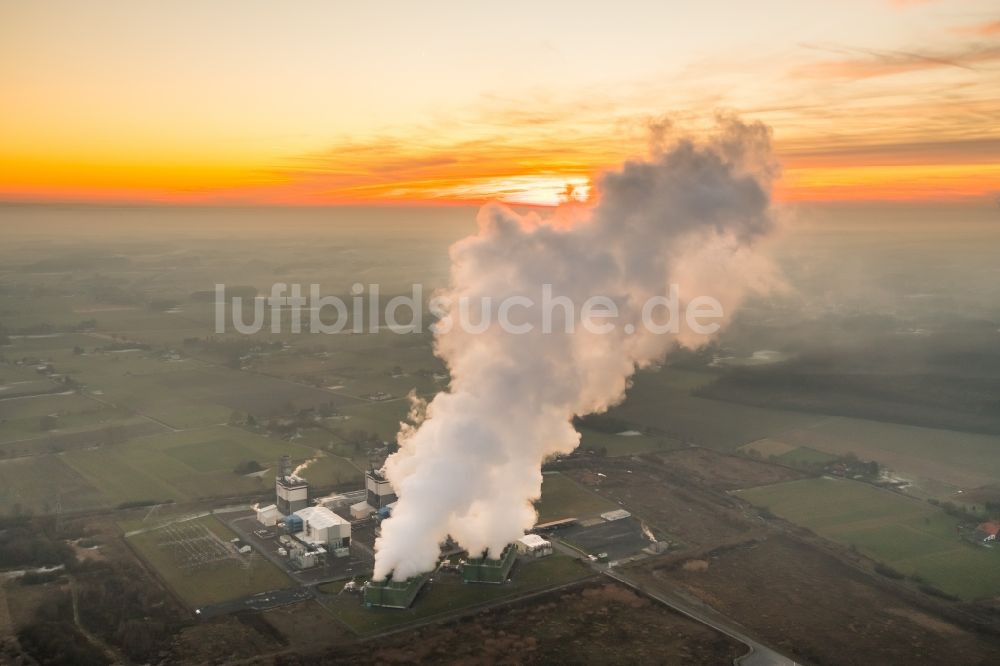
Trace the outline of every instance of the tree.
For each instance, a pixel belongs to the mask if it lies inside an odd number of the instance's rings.
[[[867,474],[872,478],[877,478],[879,475],[879,464],[875,461],[869,461],[867,464]]]
[[[235,473],[239,475],[245,475],[259,472],[264,469],[256,460],[251,460],[247,461],[244,461],[238,464],[234,470]]]

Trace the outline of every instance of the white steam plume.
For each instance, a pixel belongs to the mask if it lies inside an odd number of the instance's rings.
[[[769,129],[723,117],[708,139],[677,138],[669,146],[657,145],[648,161],[631,161],[597,180],[597,203],[589,208],[566,206],[548,220],[488,204],[479,214],[479,233],[453,245],[450,288],[443,294],[449,301],[450,330],[437,332],[436,353],[449,365],[451,386],[427,404],[418,424],[403,427],[399,451],[388,459],[385,470],[400,499],[376,543],[375,579],[408,577],[434,568],[441,543],[449,534],[472,554],[487,550],[494,555],[533,526],[537,516],[531,502],[540,496],[542,463],[550,455],[570,452],[580,443],[572,417],[603,411],[622,400],[635,370],[659,360],[676,344],[697,345],[707,339],[683,328],[673,335],[652,332],[643,326],[642,307],[651,298],[669,296],[671,283],[679,285],[681,303],[702,294],[719,299],[728,316],[750,290],[764,291],[777,280],[770,264],[753,250],[754,242],[774,227],[769,192],[778,169],[771,153]],[[480,304],[488,297],[493,309],[509,297],[527,297],[540,304],[546,283],[554,297],[567,296],[579,315],[583,303],[593,295],[609,296],[619,309],[612,333],[595,333],[577,324],[574,333],[565,333],[564,309],[556,306],[550,334],[542,331],[542,308],[512,308],[509,320],[534,325],[533,332],[515,335],[500,328],[495,315],[484,332],[471,332],[459,325],[461,299],[468,299],[472,323],[480,321]]]

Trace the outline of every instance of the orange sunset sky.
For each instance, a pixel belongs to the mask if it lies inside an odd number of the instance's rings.
[[[585,198],[592,175],[646,149],[650,125],[665,116],[695,131],[719,109],[770,124],[784,169],[777,196],[788,201],[987,201],[1000,194],[1000,6],[994,1],[696,2],[341,2],[228,0],[4,1],[0,2],[0,201],[315,204],[507,201],[551,206],[568,195]]]

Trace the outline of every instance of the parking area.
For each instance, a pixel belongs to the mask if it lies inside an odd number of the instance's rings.
[[[615,520],[570,526],[558,532],[558,539],[573,545],[591,555],[606,553],[610,561],[619,560],[637,555],[650,546],[651,541],[644,531],[640,522],[632,517]]]

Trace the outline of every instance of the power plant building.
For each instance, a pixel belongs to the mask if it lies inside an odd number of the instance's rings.
[[[551,543],[540,536],[536,534],[526,534],[515,542],[515,546],[519,554],[526,555],[537,558],[551,555],[553,551]]]
[[[298,569],[307,569],[325,563],[330,554],[336,557],[345,557],[350,554],[351,526],[350,522],[323,506],[308,507],[286,517],[283,522],[288,534],[280,537],[284,552],[279,554],[286,555]]]
[[[351,523],[327,508],[319,506],[305,508],[292,515],[301,519],[301,531],[295,535],[297,539],[306,543],[325,546],[332,548],[340,548],[349,546],[351,535]]]
[[[397,497],[390,483],[383,473],[379,470],[370,470],[366,475],[367,503],[376,511],[397,501]]]
[[[396,581],[389,577],[382,581],[370,581],[365,584],[363,593],[364,605],[368,607],[377,607],[405,609],[410,607],[421,589],[428,579],[430,574],[422,574],[402,581]]]
[[[308,503],[308,483],[303,479],[293,474],[289,456],[285,455],[281,460],[279,472],[276,478],[276,504],[278,512],[283,516],[287,516],[307,507]]]
[[[350,511],[352,519],[358,520],[366,518],[372,514],[386,508],[395,503],[398,499],[392,486],[381,470],[370,470],[366,473],[365,480],[366,498],[364,502],[360,502],[351,506]]]
[[[266,506],[256,508],[255,512],[257,521],[267,528],[275,525],[281,520],[282,516],[279,512],[277,507],[274,503]]]
[[[480,583],[501,584],[505,582],[517,559],[517,550],[513,544],[508,544],[497,559],[488,558],[485,553],[480,558],[471,558],[463,564],[463,583]]]

